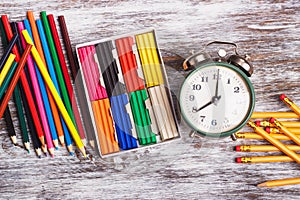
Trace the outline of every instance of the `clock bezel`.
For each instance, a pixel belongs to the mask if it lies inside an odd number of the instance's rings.
[[[254,88],[250,80],[244,72],[237,67],[231,64],[223,62],[209,62],[211,63],[206,63],[198,66],[191,72],[186,76],[184,81],[181,85],[179,96],[179,98],[180,112],[184,120],[188,125],[190,127],[198,133],[204,136],[206,136],[214,138],[222,138],[227,137],[235,133],[245,126],[247,122],[250,118],[254,110],[255,104],[255,95]],[[212,67],[214,66],[219,66],[226,67],[234,71],[245,81],[246,85],[249,89],[250,95],[250,105],[246,115],[237,126],[236,126],[232,129],[228,131],[222,132],[210,133],[203,131],[199,130],[188,118],[182,110],[181,101],[182,103],[182,91],[183,87],[188,79],[194,74],[198,72],[200,70],[207,67]]]

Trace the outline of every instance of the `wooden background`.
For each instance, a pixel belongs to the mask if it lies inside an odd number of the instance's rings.
[[[239,140],[234,142],[229,138],[218,140],[193,138],[188,137],[190,130],[184,123],[180,124],[182,139],[176,142],[104,160],[96,156],[91,160],[85,160],[80,157],[71,157],[63,147],[55,153],[55,158],[45,157],[38,159],[33,152],[28,155],[22,147],[20,135],[18,135],[19,146],[13,146],[6,132],[4,119],[0,120],[0,199],[280,199],[298,199],[300,194],[299,185],[265,189],[258,188],[254,185],[268,180],[300,176],[300,166],[295,163],[241,164],[234,163],[234,158],[243,155],[250,155],[250,153],[238,153],[233,151],[233,146],[240,144],[254,144],[258,141]],[[221,0],[200,2],[196,0],[149,1],[117,0],[56,0],[52,1],[2,0],[0,4],[0,13],[9,15],[11,20],[20,20],[24,18],[28,9],[33,10],[37,18],[40,11],[45,10],[49,13],[65,16],[73,45],[129,32],[147,27],[156,27],[159,43],[166,65],[172,92],[177,93],[180,85],[179,80],[183,73],[174,69],[179,69],[182,58],[188,56],[192,50],[201,50],[204,44],[213,40],[232,41],[238,44],[242,52],[250,54],[255,68],[252,80],[256,93],[256,111],[285,111],[289,110],[278,98],[281,93],[285,93],[300,106],[300,65],[300,4],[292,0],[267,1],[259,0],[229,1]],[[88,147],[92,156],[96,154]]]

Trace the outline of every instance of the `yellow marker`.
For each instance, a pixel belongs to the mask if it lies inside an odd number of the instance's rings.
[[[14,54],[10,53],[8,58],[0,74],[0,86],[1,86],[11,66],[14,61],[14,60],[16,56]]]
[[[300,116],[300,109],[296,104],[283,94],[280,96],[280,99],[292,109],[298,116],[299,118]]]
[[[248,132],[237,132],[239,133],[235,133],[236,138],[241,139],[253,139],[264,140],[265,138],[260,135],[256,133]],[[281,140],[290,140],[290,138],[284,135],[280,134],[272,134],[272,136],[274,139]],[[299,135],[298,137],[300,137]]]
[[[288,156],[294,160],[298,163],[300,164],[300,157],[293,151],[289,149],[282,143],[276,139],[275,139],[269,134],[260,127],[257,126],[254,122],[250,121],[249,120],[248,125],[251,127],[259,134],[279,149]]]
[[[33,45],[31,51],[31,52],[36,63],[47,85],[50,90],[57,105],[69,129],[73,139],[75,142],[77,146],[84,156],[85,158],[86,156],[85,148],[80,138],[76,128],[73,123],[56,89],[44,64],[39,54],[30,37],[27,31],[28,30],[23,30],[22,33],[27,43]]]
[[[268,119],[272,117],[277,118],[300,118],[296,113],[292,112],[253,112],[252,117],[251,115],[252,120],[254,118],[268,118]]]
[[[300,122],[296,121],[280,121],[281,124],[286,127],[293,128],[300,128]],[[266,121],[262,121],[258,120],[254,122],[256,123],[256,125],[263,127],[275,127],[274,124],[270,123],[271,122],[264,120]]]
[[[300,140],[295,134],[290,131],[285,127],[277,120],[275,118],[271,118],[270,121],[271,123],[275,123],[274,124],[279,130],[279,131],[283,133],[290,138],[291,138],[292,142],[293,141],[300,146]]]
[[[239,163],[261,163],[278,162],[291,162],[295,161],[291,158],[287,156],[253,156],[251,157],[240,157],[236,158],[236,162]],[[300,158],[299,155],[298,157]]]
[[[235,149],[236,151],[241,152],[276,152],[280,151],[279,149],[272,145],[243,145],[241,146],[236,146]],[[286,145],[286,147],[293,151],[300,151],[300,146],[296,145]]]
[[[259,187],[271,187],[282,186],[289,185],[300,184],[300,177],[296,177],[298,178],[291,178],[283,179],[275,180],[267,181],[263,183],[256,185]]]

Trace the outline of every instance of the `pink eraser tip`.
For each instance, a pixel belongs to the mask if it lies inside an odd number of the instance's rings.
[[[240,157],[239,157],[235,159],[236,163],[241,163],[242,162]]]
[[[242,151],[241,150],[240,146],[236,146],[235,149],[235,151],[240,152],[238,151]]]
[[[276,118],[271,117],[273,118],[270,118],[269,122],[274,123],[275,119]]]
[[[286,96],[285,94],[281,94],[280,97],[281,100],[283,100],[287,97]]]
[[[266,132],[270,133],[270,127],[266,127],[265,130]]]
[[[256,123],[255,124],[258,126],[260,126],[260,122],[262,121],[258,120],[254,122]]]

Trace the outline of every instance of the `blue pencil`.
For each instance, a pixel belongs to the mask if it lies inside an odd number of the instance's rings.
[[[57,133],[54,122],[54,119],[51,111],[50,104],[46,91],[46,88],[41,75],[35,62],[34,61],[34,66],[36,74],[38,81],[39,87],[43,101],[43,103],[45,110],[47,118],[47,119],[51,133],[52,138],[55,148],[58,149],[58,138]],[[30,25],[28,20],[24,20],[24,25],[28,32],[32,39],[32,34]]]
[[[42,45],[46,61],[48,68],[49,73],[52,80],[60,96],[61,96],[58,83],[55,72],[51,56],[45,34],[44,29],[42,23],[42,21],[38,19],[36,22]],[[60,116],[65,136],[66,144],[71,155],[73,155],[72,147],[72,142],[70,134],[68,129],[61,115]]]

